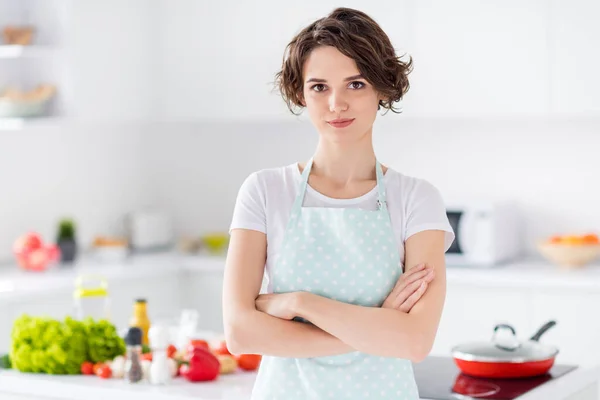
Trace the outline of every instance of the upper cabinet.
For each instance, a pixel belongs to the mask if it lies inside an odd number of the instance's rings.
[[[65,76],[63,23],[66,9],[64,1],[54,0],[24,0],[20,1],[0,0],[0,129],[22,126],[30,118],[48,117],[52,118],[67,115],[69,98]]]
[[[567,1],[551,0],[550,5],[550,14],[551,29],[550,34],[551,52],[550,65],[552,90],[551,95],[551,102],[552,112],[557,114],[586,115],[600,113],[600,52],[597,51],[600,40],[600,2],[591,0],[575,0]]]

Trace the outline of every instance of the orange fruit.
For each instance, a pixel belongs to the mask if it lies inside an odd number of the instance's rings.
[[[574,235],[567,235],[562,238],[562,243],[570,245],[581,245],[582,243],[582,239],[580,236]]]
[[[551,236],[548,240],[548,242],[553,244],[557,244],[562,242],[562,237],[557,235],[555,236]]]
[[[600,238],[595,234],[586,234],[588,235],[583,235],[581,239],[584,244],[600,244]]]

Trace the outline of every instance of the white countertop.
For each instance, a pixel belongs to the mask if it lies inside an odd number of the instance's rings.
[[[0,301],[16,299],[36,293],[42,293],[68,289],[72,290],[76,275],[83,273],[101,274],[110,280],[121,280],[134,279],[140,276],[158,276],[183,272],[195,272],[222,273],[225,261],[224,256],[184,255],[172,252],[131,256],[126,261],[114,262],[102,262],[90,257],[84,257],[71,267],[64,267],[57,265],[44,272],[34,272],[21,270],[15,265],[0,265]],[[499,266],[482,268],[447,266],[447,280],[449,285],[467,285],[487,287],[542,288],[555,288],[600,291],[600,264],[592,264],[580,269],[563,269],[541,260],[531,260],[518,262]]]
[[[214,382],[191,383],[181,377],[175,378],[169,386],[153,386],[146,382],[142,382],[132,385],[121,379],[103,379],[93,376],[54,376],[39,374],[25,374],[12,371],[0,371],[0,393],[11,393],[45,399],[50,393],[53,400],[104,400],[110,398],[117,399],[142,400],[249,400],[256,374],[239,371],[230,375],[222,375]],[[519,400],[533,400],[564,399],[572,396],[592,384],[596,384],[600,378],[600,367],[579,368],[555,380],[550,381],[519,398]]]

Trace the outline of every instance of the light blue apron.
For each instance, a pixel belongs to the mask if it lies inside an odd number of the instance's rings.
[[[380,307],[402,273],[399,255],[387,208],[381,165],[377,162],[376,167],[378,198],[376,211],[350,208],[319,208],[302,206],[312,163],[311,158],[303,172],[301,184],[291,212],[279,256],[269,277],[273,293],[305,291],[350,304],[373,307]],[[253,400],[361,399],[395,399],[410,400],[419,399],[418,392],[410,360],[388,357],[381,357],[358,352],[334,356],[307,358],[290,358],[263,356],[252,395]]]

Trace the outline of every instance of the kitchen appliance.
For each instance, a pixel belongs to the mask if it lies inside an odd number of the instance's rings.
[[[129,213],[125,217],[125,228],[130,248],[135,251],[143,251],[164,250],[170,248],[174,243],[174,231],[172,219],[167,213],[159,210],[141,210]]]
[[[451,357],[428,356],[423,362],[413,364],[414,373],[421,399],[438,400],[476,399],[514,400],[540,386],[557,379],[575,370],[578,366],[568,365],[554,365],[546,374],[530,378],[508,379],[481,378],[469,376],[462,373]]]
[[[553,366],[555,358],[559,351],[555,346],[540,343],[539,339],[546,331],[556,325],[556,321],[550,321],[545,324],[527,341],[521,341],[517,339],[515,329],[507,324],[499,324],[495,326],[491,342],[471,342],[458,345],[452,349],[452,355],[457,365],[464,374],[477,377],[502,378],[519,378],[536,376],[545,374]],[[499,340],[496,335],[500,329],[508,329],[512,334],[508,340]]]
[[[520,255],[522,242],[520,221],[516,207],[512,203],[490,202],[482,202],[446,204],[446,214],[455,234],[455,239],[446,253],[446,266],[491,267],[514,259]]]

